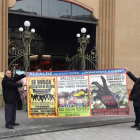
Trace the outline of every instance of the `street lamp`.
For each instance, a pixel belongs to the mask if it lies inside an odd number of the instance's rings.
[[[86,30],[87,32],[86,28],[82,28],[81,31],[82,34],[79,34],[79,33],[76,35],[78,39],[78,43],[80,43],[80,47],[77,49],[80,54],[81,60],[81,70],[85,70],[86,66],[85,61],[86,59],[85,52],[87,45],[88,43],[89,45],[90,39],[90,35],[86,35]]]
[[[31,42],[34,37],[33,33],[35,33],[35,29],[31,29],[31,31],[29,31],[29,28],[31,24],[29,21],[25,21],[24,24],[25,28],[25,32],[24,30],[21,26],[19,29],[19,31],[22,32],[21,36],[23,43],[25,51],[24,56],[24,64],[25,72],[29,71],[30,70],[29,66],[30,60],[30,46]]]

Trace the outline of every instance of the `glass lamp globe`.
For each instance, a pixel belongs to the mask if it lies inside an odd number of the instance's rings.
[[[34,33],[35,33],[35,29],[31,29],[31,32]]]
[[[77,35],[78,39],[80,36],[79,32]]]
[[[81,31],[81,33],[86,33],[86,28],[82,28]]]
[[[20,32],[23,32],[23,28],[21,26],[19,29]]]
[[[25,27],[30,27],[30,25],[31,25],[29,21],[25,21],[24,24]]]
[[[90,37],[90,35],[87,35],[86,38],[89,39]]]

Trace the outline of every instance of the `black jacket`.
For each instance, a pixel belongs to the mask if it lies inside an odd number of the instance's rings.
[[[24,74],[23,75],[19,75],[19,76],[13,78],[9,78],[6,76],[3,78],[2,83],[3,92],[3,96],[5,103],[10,104],[15,104],[17,101],[17,97],[18,97],[17,93],[17,89],[18,87],[22,87],[24,85],[21,83],[15,83],[25,77]]]
[[[130,94],[129,100],[132,101],[133,101],[133,105],[137,107],[140,107],[140,78],[135,77],[130,71],[126,73],[128,74],[127,75],[131,78],[131,80],[135,82],[135,83]]]

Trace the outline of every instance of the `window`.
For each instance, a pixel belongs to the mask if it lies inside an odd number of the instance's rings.
[[[90,12],[83,8],[73,4],[67,2],[56,0],[23,0],[21,1],[17,1],[14,7],[10,8],[9,7],[9,12],[17,12],[19,15],[20,13],[23,14],[33,15],[55,18],[59,18],[72,19],[79,20],[90,21],[94,21],[94,20],[91,16],[91,12]]]

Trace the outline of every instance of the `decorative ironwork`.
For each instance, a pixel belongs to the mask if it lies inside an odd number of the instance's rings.
[[[14,69],[15,68],[13,63],[19,59],[21,57],[23,57],[23,63],[25,72],[29,71],[30,69],[29,67],[30,63],[30,55],[33,55],[30,52],[30,45],[33,38],[34,38],[33,33],[35,33],[35,29],[31,29],[31,31],[29,31],[30,23],[29,21],[25,21],[24,23],[25,27],[25,31],[24,32],[22,27],[19,28],[20,33],[21,32],[22,32],[21,37],[23,44],[24,48],[18,49],[17,48],[15,44],[14,45],[12,40],[11,43],[9,38],[9,51],[8,49],[10,56],[9,54],[9,59],[12,59],[12,62],[11,60],[8,68],[11,69]]]
[[[23,32],[21,36],[23,43],[25,51],[24,56],[24,67],[26,72],[30,70],[29,66],[30,60],[30,54],[31,56],[30,50],[30,46],[31,42],[34,37],[32,33],[30,32],[28,27],[25,27],[25,31]]]
[[[78,47],[77,51],[79,52],[71,58],[67,58],[69,57],[67,55],[66,60],[68,64],[68,70],[84,70],[97,69],[98,65],[98,50],[97,52],[98,48],[96,47],[95,47],[91,50],[91,54],[87,54],[86,56],[85,52],[88,44],[89,44],[90,40],[90,35],[86,35],[85,32],[86,34],[86,29],[84,28],[81,29],[82,34],[80,35],[81,34],[77,34],[78,40],[79,45],[80,43],[80,47]]]

